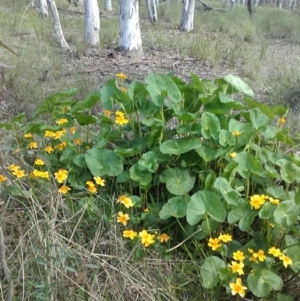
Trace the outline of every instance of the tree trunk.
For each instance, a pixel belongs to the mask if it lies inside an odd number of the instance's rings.
[[[230,10],[232,11],[234,8],[235,0],[230,0]]]
[[[195,4],[195,0],[186,0],[184,1],[188,1],[188,7],[186,12],[184,16],[183,15],[183,20],[180,27],[181,30],[188,32],[192,30],[193,30],[194,12]],[[185,4],[184,2],[184,8],[183,8],[185,11]]]
[[[98,45],[100,41],[99,37],[100,31],[100,24],[99,9],[98,5],[97,0],[84,0],[85,16],[85,28],[84,30],[86,43],[89,45],[93,45],[94,46]]]
[[[35,5],[34,0],[30,0],[30,4],[33,8]]]
[[[156,0],[146,0],[146,4],[149,18],[150,22],[153,23],[157,21],[157,13],[156,4]]]
[[[64,37],[60,22],[60,21],[56,5],[54,0],[47,0],[48,5],[50,9],[53,21],[54,29],[54,34],[58,40],[62,48],[68,48],[69,46],[66,41]]]
[[[112,11],[112,4],[111,0],[106,0],[105,3],[105,10],[110,11]]]
[[[46,17],[47,19],[48,15],[48,11],[47,0],[41,0],[39,1],[40,15],[42,17]]]
[[[137,57],[143,57],[143,52],[141,36],[140,28],[139,23],[139,4],[138,0],[119,0],[120,8],[120,38],[119,45],[116,50],[123,51],[134,54]]]
[[[247,0],[247,6],[250,17],[251,16],[253,12],[252,11],[252,0]]]
[[[181,24],[183,23],[188,9],[189,1],[190,0],[183,0],[183,7],[181,19]]]

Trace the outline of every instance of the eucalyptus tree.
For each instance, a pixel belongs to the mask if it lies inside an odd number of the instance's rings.
[[[48,9],[47,0],[39,0],[40,16],[42,17],[46,17],[47,19],[48,15]]]
[[[100,31],[100,24],[99,9],[98,5],[97,0],[84,0],[85,16],[85,26],[84,31],[86,43],[90,45],[98,45],[100,41],[99,37]]]
[[[184,0],[183,3],[183,9],[182,13],[180,29],[187,32],[193,30],[194,14],[195,4],[195,0]]]
[[[110,0],[106,0],[105,3],[105,10],[110,11],[112,11],[112,1]]]
[[[135,55],[135,57],[143,57],[143,52],[141,34],[139,23],[139,0],[119,0],[120,12],[120,28],[119,35],[120,33],[119,45],[117,48],[118,51],[124,51]]]
[[[47,3],[50,10],[53,22],[54,28],[54,34],[60,44],[62,48],[68,48],[69,46],[66,41],[62,30],[58,12],[57,9],[56,4],[54,0],[47,0]]]
[[[152,23],[156,22],[158,18],[157,15],[157,0],[146,0],[146,4],[149,18],[150,22]]]

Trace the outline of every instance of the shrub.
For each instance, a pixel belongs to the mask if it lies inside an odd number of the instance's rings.
[[[300,158],[292,149],[286,149],[295,142],[285,127],[287,109],[279,105],[271,107],[253,100],[253,92],[247,84],[233,75],[211,81],[199,79],[195,74],[191,74],[191,81],[187,83],[172,75],[151,74],[146,77],[145,83],[135,80],[128,84],[125,75],[120,73],[116,79],[109,80],[102,89],[91,92],[84,100],[75,101],[76,90],[70,90],[50,96],[39,105],[32,121],[22,125],[23,114],[0,126],[16,133],[16,143],[10,146],[22,161],[22,166],[8,161],[0,179],[9,194],[16,191],[16,184],[26,178],[31,187],[52,186],[66,198],[66,203],[71,209],[75,202],[89,204],[91,196],[96,204],[114,196],[115,202],[109,206],[117,208],[108,216],[123,225],[123,236],[137,245],[136,256],[143,256],[144,247],[154,248],[166,254],[188,240],[194,240],[202,243],[205,258],[201,270],[201,283],[207,290],[221,285],[229,292],[243,296],[249,292],[258,297],[266,297],[282,290],[285,282],[290,282],[300,270],[300,248],[298,244],[300,203],[298,184],[300,177]],[[92,115],[92,108],[100,102],[104,108]],[[40,114],[47,114],[49,121],[35,121]],[[171,241],[175,247],[167,250],[162,243],[169,245]],[[17,189],[24,190],[24,184]]]

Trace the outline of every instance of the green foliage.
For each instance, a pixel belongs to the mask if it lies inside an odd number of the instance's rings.
[[[67,200],[71,197],[86,204],[95,197],[100,202],[104,195],[118,196],[116,206],[125,206],[125,213],[119,212],[118,221],[126,227],[122,236],[146,247],[153,245],[162,252],[166,249],[161,244],[163,235],[150,234],[158,229],[178,234],[172,238],[174,245],[187,237],[201,244],[206,257],[201,269],[201,282],[207,290],[220,286],[233,293],[243,296],[248,292],[258,297],[266,297],[282,289],[287,274],[295,275],[300,268],[299,248],[298,243],[299,229],[297,225],[300,213],[298,183],[300,179],[300,161],[297,155],[283,153],[287,141],[293,144],[296,140],[288,136],[288,130],[284,126],[287,109],[263,105],[252,99],[253,91],[245,82],[233,75],[211,81],[203,81],[193,74],[191,81],[187,83],[172,75],[150,74],[144,82],[134,80],[126,86],[124,74],[117,74],[118,79],[108,81],[101,90],[94,91],[81,101],[73,101],[76,90],[70,90],[50,96],[38,106],[33,120],[23,126],[21,117],[15,118],[9,123],[1,124],[2,128],[25,133],[25,137],[19,137],[18,156],[22,156],[26,162],[23,172],[32,175],[28,180],[29,185],[44,185],[52,178],[55,187]],[[6,182],[6,177],[2,175],[2,182],[9,193],[16,195],[15,181]],[[13,177],[21,180],[25,177],[20,167],[8,166]],[[100,101],[104,110],[93,114],[92,110]],[[36,120],[40,114],[48,115],[50,122]],[[37,159],[42,159],[45,165],[39,166]],[[137,257],[141,257],[144,252],[137,251]],[[98,207],[94,203],[92,211]]]

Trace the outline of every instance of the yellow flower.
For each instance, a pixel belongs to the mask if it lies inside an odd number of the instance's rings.
[[[57,178],[58,183],[62,183],[63,182],[67,179],[68,173],[68,171],[64,169],[60,169],[58,172],[54,173],[55,175],[56,180]]]
[[[13,171],[12,170],[12,174],[16,176],[17,178],[21,178],[25,176],[26,175],[24,170],[17,169]]]
[[[161,243],[166,242],[171,238],[165,233],[162,233],[162,234],[158,236],[158,240],[159,239]]]
[[[283,116],[282,118],[278,118],[280,119],[278,120],[280,124],[282,124],[286,123],[286,120]]]
[[[35,162],[36,165],[45,165],[45,162],[44,161],[40,159],[36,159]]]
[[[91,181],[90,180],[86,182],[86,185],[90,187],[95,187],[95,184]]]
[[[232,158],[236,158],[237,154],[236,152],[232,152],[228,155]]]
[[[124,230],[123,233],[123,237],[128,238],[130,238],[132,240],[137,236],[137,232],[136,232],[132,230]]]
[[[241,132],[236,130],[232,132],[233,136],[237,137],[241,135]]]
[[[35,142],[30,142],[29,147],[30,149],[34,149],[38,148],[38,144]]]
[[[145,213],[148,213],[149,211],[148,207],[147,209],[146,207],[144,210]]]
[[[75,141],[75,144],[80,145],[81,143],[81,138],[76,138],[78,139],[75,139],[74,143]]]
[[[282,254],[280,250],[280,249],[274,247],[270,247],[272,248],[269,248],[268,253],[274,256],[274,257],[278,257]]]
[[[233,241],[232,240],[232,235],[226,234],[220,234],[218,238],[220,238],[218,239],[226,243],[227,242]]]
[[[243,269],[244,265],[243,262],[237,263],[239,262],[234,261],[230,262],[233,264],[228,266],[232,269],[233,274],[234,273],[238,273],[239,275],[243,275],[244,273]]]
[[[241,261],[245,260],[245,257],[243,252],[239,250],[235,252],[234,251],[233,256],[234,260]]]
[[[126,208],[129,208],[134,206],[132,200],[130,198],[123,195],[122,195],[118,198],[117,202],[119,202],[123,204]]]
[[[63,125],[62,124],[68,123],[68,120],[65,118],[63,118],[58,120],[55,122],[59,125]]]
[[[76,132],[76,128],[74,126],[70,128],[70,132],[74,135]]]
[[[241,278],[237,278],[236,282],[234,283],[230,283],[230,287],[232,291],[231,290],[232,295],[234,295],[239,294],[242,299],[245,295],[245,290],[247,290],[247,287],[243,286],[242,283],[242,282]]]
[[[44,137],[45,136],[46,137],[50,137],[51,138],[55,137],[55,133],[52,131],[45,131]]]
[[[7,168],[11,171],[15,171],[19,169],[20,169],[20,167],[16,165],[12,164]]]
[[[115,113],[116,117],[123,117],[126,115],[124,113],[120,111],[116,111]]]
[[[121,87],[121,89],[120,89],[123,93],[127,93],[127,89],[125,87]]]
[[[70,188],[66,185],[62,185],[59,189],[60,190],[57,190],[63,194],[67,194],[69,190],[70,192],[71,188]]]
[[[117,116],[115,120],[115,123],[120,125],[124,125],[128,123],[129,122],[128,119],[127,119],[124,117],[119,117]]]
[[[32,173],[33,176],[38,177],[49,179],[49,175],[48,171],[44,171],[43,173],[43,171],[39,171],[35,169],[34,169]]]
[[[280,201],[279,199],[274,199],[271,197],[269,197],[269,202],[275,205],[279,205]]]
[[[287,256],[285,254],[281,254],[279,258],[283,261],[283,265],[284,265],[286,269],[288,266],[288,265],[292,265],[293,264],[291,259]]]
[[[155,235],[151,234],[150,234],[145,230],[141,230],[143,231],[139,232],[139,236],[141,237],[142,241],[141,241],[144,246],[147,247],[152,244],[155,243]]]
[[[250,197],[250,205],[256,209],[260,209],[261,207],[265,202],[266,201],[264,197],[260,195],[254,195]]]
[[[222,246],[221,242],[220,244],[220,239],[218,238],[210,238],[208,244],[208,246],[212,248],[213,252],[214,251],[218,248]]]
[[[98,177],[94,177],[94,179],[97,185],[104,186],[105,186],[105,180],[100,177],[96,176]]]
[[[61,142],[63,143],[58,144],[55,146],[54,147],[54,148],[58,148],[61,152],[67,145],[67,142],[65,141]]]
[[[94,186],[89,186],[88,189],[89,192],[93,194],[96,194],[97,192],[97,188]]]
[[[127,77],[126,75],[122,73],[118,73],[117,75],[116,73],[116,77],[124,81],[125,79],[126,81]]]
[[[103,113],[106,117],[110,117],[112,113],[112,112],[108,110],[104,110]]]
[[[259,261],[263,262],[266,258],[265,254],[264,256],[264,252],[263,250],[259,250],[257,253],[253,253],[252,257],[253,255],[253,257],[258,259]]]
[[[255,251],[251,248],[248,248],[248,252],[251,254],[255,253],[253,252]]]
[[[53,147],[49,146],[47,146],[46,148],[45,146],[45,151],[49,154],[53,152],[54,152],[54,151]]]
[[[0,174],[0,183],[2,183],[8,179],[4,176],[5,175]]]
[[[252,255],[249,257],[249,261],[253,261],[253,262],[257,263],[260,261],[256,260],[258,259],[253,256],[255,255]]]
[[[30,133],[25,133],[24,136],[26,138],[33,138],[33,135]]]
[[[124,213],[120,211],[119,213],[118,211],[118,215],[119,215],[117,219],[117,222],[121,223],[125,226],[127,225],[127,221],[131,219],[130,218],[128,214],[124,214]]]
[[[65,131],[63,130],[59,131],[56,131],[54,134],[54,139],[56,139],[56,140],[61,138],[65,133]]]

